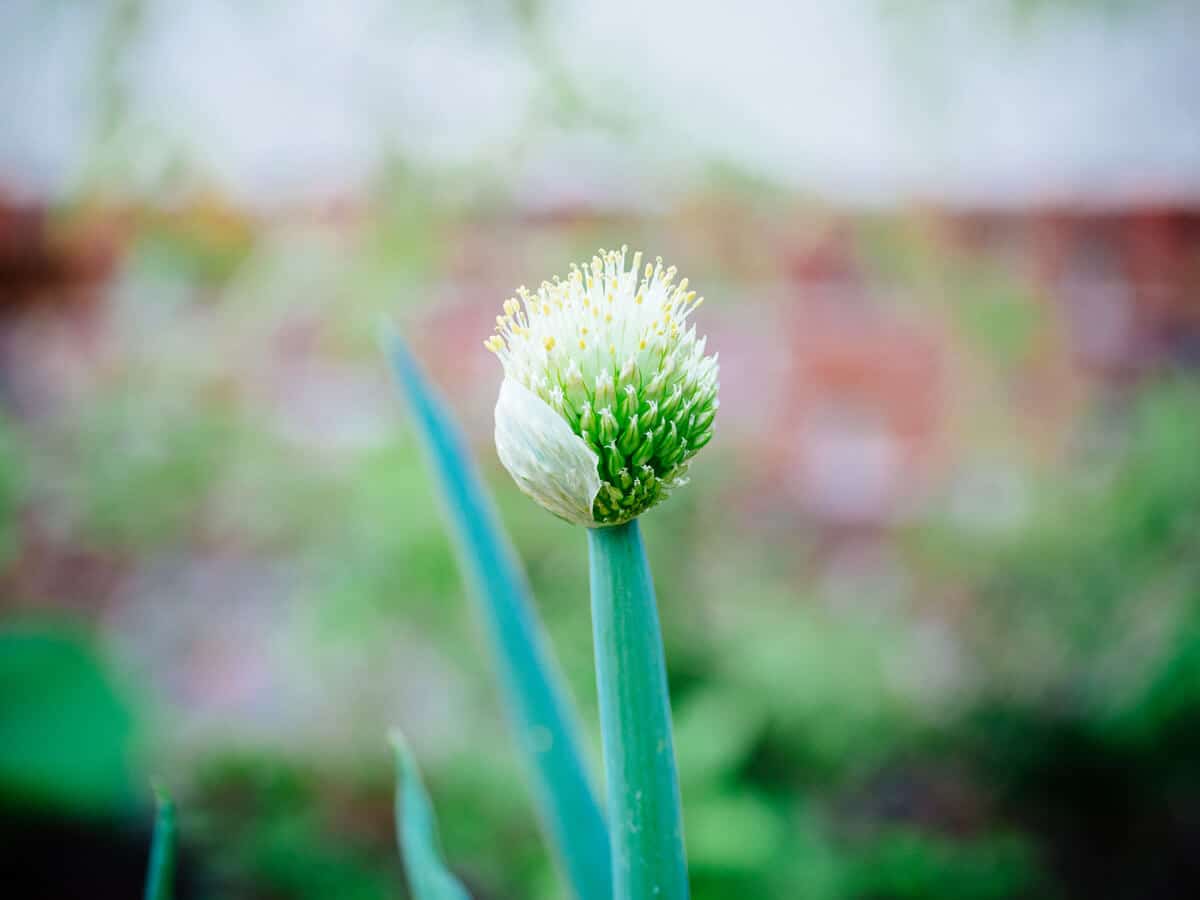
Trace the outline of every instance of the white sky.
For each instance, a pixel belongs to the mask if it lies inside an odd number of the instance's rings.
[[[521,185],[556,185],[547,172],[600,192],[619,190],[624,172],[682,177],[717,158],[834,201],[885,202],[916,194],[1004,202],[1064,193],[1113,197],[1147,189],[1200,194],[1200,3],[1169,0],[1132,14],[1047,13],[1030,29],[996,16],[984,0],[932,4],[906,0],[741,0],[737,4],[657,0],[572,0],[554,15],[550,38],[581,89],[636,124],[636,136],[621,140],[535,129],[546,100],[517,35],[501,15],[465,11],[501,6],[487,1],[406,4],[397,0],[147,0],[151,11],[141,49],[124,63],[134,101],[121,155],[135,185],[152,185],[174,147],[227,189],[248,201],[322,197],[357,191],[390,147],[428,163],[487,165]],[[63,194],[80,174],[86,149],[99,4],[75,0],[4,0],[0,5],[0,184],[29,193]],[[884,17],[888,5],[952,11]]]

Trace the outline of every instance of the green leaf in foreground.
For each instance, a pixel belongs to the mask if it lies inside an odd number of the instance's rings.
[[[430,801],[413,758],[401,736],[393,732],[392,739],[397,769],[397,786],[395,808],[397,832],[407,878],[414,900],[469,900],[469,895],[458,880],[448,870],[442,858],[436,832],[436,822]]]
[[[615,900],[686,900],[689,895],[679,786],[674,754],[665,661],[654,591],[637,519],[625,524],[588,530],[594,642],[613,852]]]
[[[525,577],[458,430],[399,337],[388,332],[385,342],[395,377],[407,401],[438,484],[444,508],[467,579],[480,608],[501,677],[502,688],[518,741],[531,773],[536,804],[542,824],[579,900],[612,900],[609,840],[602,812],[591,785],[578,734],[577,721],[533,607]]]
[[[175,807],[171,798],[163,790],[156,790],[157,800],[157,810],[144,895],[145,900],[171,900],[173,895],[176,849],[176,832]]]

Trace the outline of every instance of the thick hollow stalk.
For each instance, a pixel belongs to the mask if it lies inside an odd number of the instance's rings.
[[[589,529],[590,578],[597,681],[611,840],[615,900],[685,900],[689,897],[678,781],[672,736],[669,700],[662,641],[654,591],[637,519],[619,526]]]

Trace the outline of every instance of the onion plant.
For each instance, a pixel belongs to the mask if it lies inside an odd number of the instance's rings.
[[[594,645],[606,790],[605,816],[591,792],[569,702],[541,633],[522,575],[461,438],[398,337],[387,338],[394,371],[412,410],[435,472],[469,582],[481,607],[499,669],[503,691],[531,775],[541,820],[574,894],[582,900],[680,900],[689,894],[665,662],[654,590],[637,518],[686,483],[689,460],[711,440],[717,405],[717,362],[689,319],[702,300],[660,260],[643,266],[641,254],[624,249],[601,254],[532,291],[522,288],[507,301],[485,346],[500,358],[504,374],[494,415],[498,458],[521,490],[557,517],[587,529]],[[462,889],[431,851],[432,819],[412,763],[401,753],[398,816],[409,881],[417,900],[457,899]]]

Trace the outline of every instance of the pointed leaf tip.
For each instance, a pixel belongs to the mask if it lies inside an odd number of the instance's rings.
[[[176,827],[174,802],[162,784],[156,780],[151,784],[156,797],[157,808],[144,894],[145,900],[173,900],[176,850]]]
[[[437,835],[435,815],[414,759],[402,734],[396,729],[388,734],[395,756],[397,779],[395,810],[397,834],[407,880],[414,900],[470,900],[469,895],[458,880],[450,871],[443,860]]]

